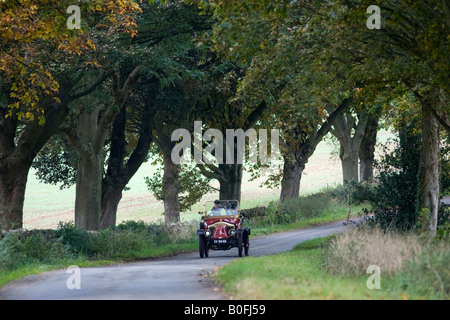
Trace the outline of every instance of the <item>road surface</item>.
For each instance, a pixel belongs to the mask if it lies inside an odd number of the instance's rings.
[[[124,300],[130,299],[137,300],[204,300],[227,299],[220,292],[216,284],[207,276],[217,268],[238,258],[236,248],[227,251],[215,251],[211,250],[208,258],[200,259],[198,253],[181,254],[170,258],[143,262],[120,264],[112,266],[103,267],[83,268],[79,269],[80,288],[69,289],[67,283],[74,284],[73,277],[75,273],[59,270],[26,277],[12,282],[0,289],[0,299],[25,300],[65,300],[70,299],[79,300],[100,300],[104,299],[113,300],[117,299]],[[251,238],[250,256],[257,256],[274,254],[290,250],[298,243],[315,238],[343,231],[345,227],[341,221],[329,224],[301,230],[297,230],[265,236]]]
[[[450,206],[450,196],[446,196],[448,197],[444,197],[441,201],[443,203],[449,206]]]

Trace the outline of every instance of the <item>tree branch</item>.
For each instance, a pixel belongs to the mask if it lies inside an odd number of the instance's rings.
[[[431,109],[434,116],[438,121],[450,135],[450,122],[447,116],[448,115],[443,114],[442,116],[439,115],[435,109]]]
[[[114,73],[114,71],[109,71],[107,72],[106,72],[91,86],[87,89],[77,94],[69,96],[69,100],[72,101],[89,94],[91,93],[99,86],[108,78],[112,76]]]

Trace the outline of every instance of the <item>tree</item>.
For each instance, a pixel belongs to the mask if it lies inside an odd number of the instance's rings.
[[[444,116],[449,113],[448,104],[442,104],[442,99],[438,98],[441,91],[444,101],[448,100],[450,72],[448,60],[448,53],[450,49],[450,14],[448,1],[438,1],[430,0],[418,2],[409,1],[388,3],[382,2],[370,2],[379,6],[386,22],[377,33],[372,32],[370,39],[367,34],[364,40],[370,42],[378,55],[366,60],[367,65],[380,66],[380,58],[389,56],[392,61],[400,62],[391,70],[383,70],[384,74],[401,81],[413,92],[420,103],[422,108],[422,140],[420,174],[420,178],[418,190],[418,213],[425,211],[429,213],[430,219],[429,229],[431,234],[435,234],[438,210],[439,186],[439,146],[439,131],[438,122],[440,117],[435,116],[440,114]],[[354,26],[360,18],[364,15],[363,10],[367,7],[368,2],[359,3],[347,2],[351,16],[346,17],[348,24]]]
[[[290,138],[295,140],[293,148],[288,150],[293,151],[293,158],[289,157],[289,153],[284,155],[283,178],[281,184],[280,202],[288,198],[298,198],[299,194],[301,175],[310,157],[311,157],[319,143],[332,128],[332,126],[336,121],[350,106],[353,99],[352,97],[343,99],[341,103],[336,107],[334,107],[329,103],[328,106],[329,113],[326,118],[322,123],[317,123],[313,122],[309,124],[313,129],[309,131],[301,131],[301,126],[296,128],[299,134]]]
[[[105,156],[105,144],[106,136],[116,116],[123,107],[127,98],[136,82],[142,65],[135,66],[122,84],[121,84],[119,72],[115,72],[111,77],[111,89],[112,101],[104,103],[88,98],[88,105],[84,110],[80,110],[76,117],[72,117],[64,131],[68,141],[74,150],[76,150],[80,158],[77,173],[75,208],[75,225],[79,228],[90,230],[95,230],[100,229],[101,186]]]
[[[103,27],[107,25],[110,36],[120,30],[131,31],[132,23],[130,12],[137,12],[139,8],[134,1],[119,3],[112,1],[99,1],[82,4],[82,8],[89,12],[81,30],[69,30],[66,25],[66,5],[62,2],[50,4],[46,1],[24,1],[19,4],[12,1],[5,1],[0,4],[0,63],[1,103],[0,182],[0,207],[3,227],[9,229],[22,227],[23,204],[28,173],[35,156],[53,134],[57,132],[59,127],[69,112],[69,104],[77,99],[94,91],[109,75],[101,74],[87,86],[78,87],[88,70],[97,68],[89,53],[95,49],[88,33],[83,32],[99,22],[104,22]],[[96,18],[95,24],[91,18],[93,14]],[[84,52],[83,58],[78,57]]]
[[[243,169],[243,161],[238,160],[238,139],[236,134],[233,138],[232,150],[227,150],[227,144],[225,141],[222,145],[223,150],[221,154],[225,156],[227,152],[234,154],[231,163],[224,162],[216,164],[203,162],[198,165],[203,175],[211,179],[217,179],[220,185],[219,194],[219,199],[224,200],[241,200],[241,192]],[[254,127],[257,121],[267,109],[267,105],[264,100],[258,106],[243,106],[239,103],[228,102],[224,101],[224,105],[206,121],[207,126],[218,130],[223,133],[230,129],[235,134],[237,130],[242,130],[243,134]],[[243,148],[245,153],[247,143]]]
[[[144,103],[136,99],[132,94],[129,98],[126,106],[124,106],[116,117],[112,126],[108,157],[107,161],[108,165],[102,182],[101,191],[101,208],[100,221],[102,229],[115,225],[118,205],[122,197],[122,193],[128,183],[142,164],[147,160],[150,147],[153,140],[151,116],[153,111],[151,99],[146,99]],[[135,140],[135,144],[130,142]]]
[[[335,40],[332,26],[326,11],[327,5],[315,3],[276,1],[242,1],[238,3],[200,1],[205,8],[213,11],[219,22],[215,29],[215,37],[219,51],[235,61],[246,70],[245,77],[240,81],[238,95],[250,100],[266,100],[269,112],[277,114],[276,125],[282,132],[284,143],[284,160],[281,198],[298,197],[301,175],[306,163],[318,144],[331,127],[331,122],[349,106],[349,96],[354,94],[355,81],[351,78],[347,81],[330,57]],[[329,106],[328,112],[325,111],[325,105]]]

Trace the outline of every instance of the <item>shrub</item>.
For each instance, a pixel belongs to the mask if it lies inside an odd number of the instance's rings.
[[[25,258],[21,252],[21,244],[19,240],[17,235],[10,233],[6,233],[0,241],[0,270],[8,270],[13,269],[24,263]]]
[[[267,212],[267,207],[261,206],[256,207],[247,209],[240,210],[240,211],[246,215],[247,219],[257,219],[266,216]]]
[[[51,263],[70,258],[72,257],[69,247],[63,244],[60,239],[48,238],[42,232],[17,234],[9,232],[4,235],[3,240],[0,240],[0,270],[9,270],[14,269],[26,264],[37,263]]]
[[[23,240],[21,247],[22,253],[25,256],[29,259],[46,263],[50,263],[71,257],[70,250],[70,246],[64,245],[61,239],[53,239],[53,237],[47,238],[43,233],[39,232],[38,233],[30,236]]]
[[[421,296],[433,297],[435,299],[448,299],[450,296],[450,274],[449,270],[450,260],[450,252],[449,244],[444,242],[436,243],[431,242],[427,246],[423,253],[413,259],[400,271],[395,276],[390,287],[398,287],[409,292],[413,292]]]
[[[55,232],[55,237],[60,238],[63,244],[69,246],[71,251],[76,255],[81,254],[88,256],[92,255],[92,251],[90,241],[89,234],[86,230],[80,229],[75,227],[73,222],[64,223],[60,222],[56,231]]]
[[[282,224],[295,222],[301,220],[314,218],[320,216],[324,211],[328,209],[331,203],[332,199],[331,193],[328,190],[323,192],[297,198],[286,199],[282,202],[278,201],[271,201],[267,207],[260,206],[248,209],[242,210],[246,215],[252,225],[256,227],[267,225]]]
[[[320,216],[325,210],[329,208],[331,202],[331,198],[329,194],[325,193],[318,193],[298,198],[286,199],[281,203],[281,209],[280,222],[294,222],[299,220],[308,219],[314,218]]]
[[[112,227],[113,229],[121,231],[126,230],[134,232],[146,232],[147,230],[147,226],[145,222],[144,221],[140,221],[128,220],[129,221],[125,221],[114,227]]]
[[[114,258],[119,257],[138,251],[143,248],[146,242],[143,234],[135,232],[131,230],[114,230],[113,227],[93,233],[89,233],[90,254],[98,258]]]
[[[352,193],[351,197],[362,201],[366,200],[370,203],[372,208],[370,212],[366,209],[364,214],[374,213],[374,219],[371,221],[384,229],[393,228],[404,231],[415,229],[417,222],[416,204],[418,180],[420,151],[420,135],[408,135],[405,133],[400,135],[400,140],[395,142],[395,150],[389,151],[387,146],[384,146],[385,152],[385,156],[380,161],[375,164],[378,174],[372,182],[366,183],[356,183],[351,187]]]
[[[349,189],[347,185],[337,185],[339,186],[331,187],[329,186],[323,189],[321,193],[322,193],[335,200],[339,203],[342,204],[348,204],[349,202]]]

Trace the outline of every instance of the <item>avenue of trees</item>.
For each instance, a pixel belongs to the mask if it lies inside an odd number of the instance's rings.
[[[94,231],[115,225],[118,205],[127,184],[143,163],[153,157],[164,169],[145,181],[156,198],[164,201],[165,222],[179,221],[181,212],[188,209],[206,193],[212,191],[211,181],[219,181],[219,199],[240,199],[243,170],[249,164],[257,176],[266,169],[264,164],[202,162],[174,164],[171,151],[180,142],[172,137],[174,130],[181,128],[191,131],[194,142],[194,121],[202,121],[202,132],[213,127],[225,133],[226,129],[277,129],[280,136],[280,169],[267,177],[268,184],[281,186],[280,200],[299,197],[302,172],[319,143],[329,134],[338,142],[344,184],[353,181],[369,181],[374,178],[374,153],[377,133],[382,123],[402,132],[420,134],[415,203],[415,214],[428,215],[427,229],[432,235],[436,232],[442,183],[449,171],[441,166],[450,140],[450,4],[449,0],[399,1],[300,1],[270,0],[124,1],[98,0],[79,3],[81,15],[80,29],[69,29],[67,25],[69,1],[20,0],[0,2],[0,223],[4,229],[21,228],[23,223],[23,205],[28,174],[33,166],[40,180],[65,187],[76,185],[74,226]],[[216,140],[202,141],[202,150],[210,150]]]

